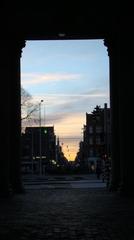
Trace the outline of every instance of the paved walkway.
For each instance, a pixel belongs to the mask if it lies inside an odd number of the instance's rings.
[[[55,188],[53,189],[62,188],[105,188],[106,186],[106,182],[102,182],[102,180],[96,178],[96,175],[88,175],[84,174],[82,175],[69,175],[61,176],[55,175],[41,176],[35,175],[24,176],[23,178],[25,189],[34,190],[34,189],[38,189],[43,190],[47,188]]]
[[[9,199],[0,199],[0,240],[33,240],[31,239],[38,240],[44,239],[55,240],[71,240],[69,239],[78,240],[134,240],[134,199],[125,198],[113,193],[109,193],[105,188],[95,189],[97,188],[81,188],[47,189],[42,190],[38,189],[32,190],[27,190],[25,194],[21,195],[16,195]]]

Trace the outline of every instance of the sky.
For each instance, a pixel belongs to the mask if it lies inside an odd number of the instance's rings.
[[[34,41],[27,41],[24,49],[23,50],[21,61],[21,86],[32,95],[33,102],[38,104],[42,100],[41,106],[42,126],[54,126],[56,136],[59,137],[60,143],[62,145],[63,151],[68,160],[74,160],[79,147],[79,143],[83,138],[83,126],[86,122],[86,112],[91,113],[97,104],[104,108],[104,103],[107,103],[109,108],[109,59],[106,46],[104,46],[103,39],[98,40],[56,40]]]

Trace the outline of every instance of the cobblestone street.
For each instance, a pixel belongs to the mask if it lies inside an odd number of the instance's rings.
[[[134,204],[132,199],[124,198],[108,192],[104,189],[74,189],[46,189],[42,191],[40,190],[29,190],[23,195],[17,195],[8,200],[0,199],[0,240],[8,240],[12,239],[21,240],[29,240],[34,239],[38,240],[43,239],[73,239],[84,240],[88,239],[97,240],[134,240]]]

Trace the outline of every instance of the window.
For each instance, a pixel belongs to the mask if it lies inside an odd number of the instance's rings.
[[[89,152],[90,156],[93,156],[93,149],[90,149]]]
[[[102,127],[100,126],[96,126],[96,133],[101,133],[102,131]]]
[[[89,126],[89,133],[93,133],[93,126]]]
[[[96,139],[96,144],[101,144],[101,141],[100,136],[97,136]]]
[[[89,144],[92,145],[93,143],[93,138],[91,136],[89,139]]]

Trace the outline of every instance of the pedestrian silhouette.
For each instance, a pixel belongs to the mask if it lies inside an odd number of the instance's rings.
[[[96,170],[97,179],[100,179],[101,171],[101,166],[99,161],[97,161]]]

